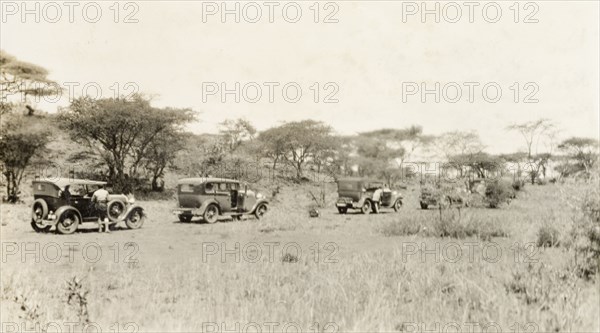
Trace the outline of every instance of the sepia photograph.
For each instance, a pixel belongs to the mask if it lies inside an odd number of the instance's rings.
[[[533,0],[458,1],[444,0],[301,0],[285,1],[219,0],[112,0],[74,1],[0,0],[0,332],[66,332],[341,333],[345,332],[484,333],[600,332],[600,0]]]

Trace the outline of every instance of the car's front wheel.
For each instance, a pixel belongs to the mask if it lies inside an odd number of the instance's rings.
[[[125,220],[125,223],[128,229],[137,229],[141,228],[145,220],[145,217],[142,209],[140,208],[135,208],[129,214]]]
[[[259,219],[263,218],[265,214],[266,214],[268,209],[267,205],[263,203],[258,206],[255,211],[255,216],[258,220]]]
[[[218,220],[219,211],[217,205],[213,204],[210,204],[206,209],[203,215],[204,220],[208,223],[216,223]]]
[[[340,214],[346,214],[347,212],[347,207],[339,207],[337,208],[339,213]]]
[[[420,204],[421,209],[425,209],[424,210],[428,209],[428,204],[423,202],[422,202]]]
[[[401,209],[402,205],[402,201],[400,200],[396,200],[396,201],[393,206],[394,211],[397,212]]]
[[[74,210],[70,210],[63,213],[59,218],[58,222],[56,226],[57,230],[60,234],[71,234],[75,232],[80,224],[80,220],[78,215]]]
[[[370,214],[372,206],[370,201],[366,200],[363,204],[361,208],[361,213],[366,214]]]

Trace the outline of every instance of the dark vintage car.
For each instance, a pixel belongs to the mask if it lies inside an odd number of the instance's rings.
[[[338,180],[338,198],[336,205],[339,213],[343,214],[347,213],[348,209],[358,209],[364,214],[368,214],[372,211],[379,214],[379,208],[384,207],[392,208],[397,212],[402,206],[402,196],[399,192],[390,190],[383,182],[375,180],[371,180],[360,178],[346,178]],[[374,196],[375,192],[380,190],[381,194],[378,201]]]
[[[48,232],[55,225],[57,233],[70,234],[76,231],[79,225],[84,222],[97,222],[99,214],[91,200],[92,194],[102,185],[107,182],[82,179],[61,178],[57,180],[41,180],[33,181],[33,187],[34,201],[32,207],[32,217],[31,226],[37,232]],[[145,216],[143,208],[135,204],[133,198],[129,199],[125,194],[110,194],[108,198],[107,215],[110,221],[109,227],[113,228],[122,220],[129,229],[138,229],[143,225]],[[65,186],[69,186],[70,199],[65,196]]]
[[[214,223],[218,221],[219,216],[226,216],[238,219],[244,216],[253,215],[259,219],[263,217],[267,211],[269,203],[265,197],[261,194],[249,189],[246,185],[242,186],[239,181],[231,179],[221,178],[186,178],[178,181],[176,193],[179,207],[173,211],[178,217],[181,222],[190,222],[193,217],[202,217],[207,223]]]

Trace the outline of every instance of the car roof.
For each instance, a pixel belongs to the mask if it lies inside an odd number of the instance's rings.
[[[63,188],[67,185],[73,185],[77,184],[88,185],[104,185],[108,183],[104,181],[99,181],[84,179],[64,178],[60,177],[62,178],[54,179],[42,179],[33,181],[33,183],[48,183],[53,184],[59,187],[59,188]]]
[[[383,183],[384,182],[379,180],[366,178],[354,177],[348,177],[346,178],[342,178],[338,179],[338,182],[356,182],[371,183],[375,183],[379,182]]]
[[[178,180],[178,185],[185,184],[192,184],[196,185],[203,184],[209,182],[218,182],[235,183],[239,183],[239,181],[237,180],[224,178],[208,177],[202,177],[198,178],[185,178]]]

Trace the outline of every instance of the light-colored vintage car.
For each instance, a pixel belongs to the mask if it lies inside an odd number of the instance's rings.
[[[172,212],[178,216],[180,222],[189,222],[195,217],[202,217],[207,223],[214,223],[218,221],[219,216],[226,216],[238,219],[244,216],[253,215],[260,220],[267,212],[269,203],[265,197],[261,194],[249,189],[247,185],[242,185],[239,181],[225,178],[186,178],[178,181],[176,193],[179,207]]]
[[[368,214],[372,212],[379,213],[379,209],[383,207],[393,208],[397,213],[402,206],[402,196],[399,192],[391,190],[385,186],[384,182],[360,178],[345,178],[337,180],[338,190],[338,199],[336,202],[336,206],[340,214],[345,214],[350,209],[355,209],[359,210],[364,214]],[[377,190],[381,190],[381,194],[379,200],[374,199],[374,195]]]
[[[82,179],[61,178],[56,180],[37,180],[32,182],[34,198],[32,208],[32,215],[31,226],[37,232],[48,232],[55,225],[57,233],[70,234],[76,231],[79,225],[84,222],[97,222],[99,214],[91,200],[92,194],[101,186],[107,182]],[[107,215],[110,221],[109,227],[113,227],[122,220],[129,229],[138,229],[143,225],[145,218],[144,209],[135,203],[134,199],[122,194],[110,194],[108,198]],[[69,186],[70,199],[65,196],[65,186]]]

